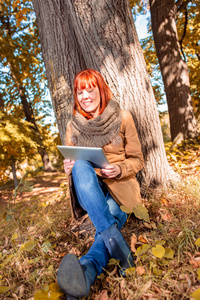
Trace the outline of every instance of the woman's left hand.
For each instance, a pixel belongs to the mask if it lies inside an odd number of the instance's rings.
[[[114,178],[121,174],[121,168],[117,165],[113,164],[115,165],[109,165],[103,169],[102,168],[100,172],[103,177],[110,178]]]

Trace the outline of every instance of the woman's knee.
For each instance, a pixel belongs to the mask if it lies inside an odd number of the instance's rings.
[[[97,176],[95,171],[90,162],[83,160],[77,160],[74,165],[72,169],[73,182],[74,181],[78,181],[80,185],[82,182],[85,186],[85,183],[87,186],[91,184],[92,185],[93,185],[95,180],[97,180]]]
[[[85,160],[77,160],[74,165],[72,169],[72,175],[75,174],[79,174],[77,175],[81,174],[81,176],[89,170],[93,172],[93,168],[90,162],[89,162]]]

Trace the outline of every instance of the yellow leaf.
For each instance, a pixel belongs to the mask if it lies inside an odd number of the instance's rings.
[[[153,269],[153,273],[157,276],[161,276],[162,274],[162,270],[159,269],[155,267]]]
[[[130,267],[132,268],[127,268],[125,271],[125,272],[127,276],[130,275],[134,274],[136,269],[135,267]]]
[[[164,256],[165,252],[165,248],[161,245],[156,245],[156,247],[153,247],[152,250],[153,255],[159,258],[162,258]]]
[[[105,277],[104,273],[102,273],[96,277],[101,280],[105,278]]]
[[[159,240],[154,242],[156,243],[154,244],[159,245],[165,245],[166,241],[164,240]]]
[[[165,248],[165,252],[164,257],[171,259],[173,259],[174,255],[174,251],[170,248]]]
[[[138,206],[133,208],[133,212],[137,218],[142,219],[147,222],[149,223],[150,221],[148,211],[145,207],[141,205],[136,205]]]
[[[196,246],[200,246],[200,238],[196,240],[195,244]]]
[[[20,250],[30,251],[31,250],[36,246],[36,243],[33,241],[29,241],[27,242],[22,245],[21,246]]]
[[[197,289],[197,290],[193,292],[190,296],[194,299],[196,300],[200,300],[200,289]]]
[[[119,260],[117,260],[113,258],[112,258],[110,259],[109,260],[108,266],[109,265],[119,265]]]
[[[121,205],[120,208],[122,211],[128,214],[132,213],[133,211],[129,208],[128,208],[125,206]]]
[[[4,286],[0,286],[0,293],[2,293],[2,294],[7,292],[10,288],[11,287]]]
[[[61,292],[61,291],[57,283],[58,282],[54,282],[49,285],[49,290],[55,292]]]
[[[14,240],[18,238],[18,233],[14,233],[11,238],[11,240]]]
[[[8,256],[4,262],[4,264],[6,264],[15,256],[11,254],[11,255]]]
[[[150,247],[150,245],[144,244],[142,246],[138,247],[135,254],[138,256],[139,255],[141,255],[148,251]]]
[[[60,298],[63,294],[64,293],[60,292],[47,291],[40,290],[36,292],[34,296],[34,300],[59,300]]]

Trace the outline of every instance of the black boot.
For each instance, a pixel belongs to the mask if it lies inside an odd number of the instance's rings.
[[[120,260],[121,273],[124,277],[125,275],[125,270],[129,268],[135,267],[135,263],[134,263],[131,250],[125,240],[123,236],[119,230],[116,226],[116,224],[113,224],[113,225],[104,231],[100,233],[109,252],[111,256],[112,257],[116,259]]]
[[[57,282],[60,288],[67,296],[67,300],[74,300],[79,298],[80,297],[88,296],[91,284],[93,284],[95,280],[96,276],[96,270],[92,262],[88,260],[84,260],[82,266],[80,263],[78,259],[75,255],[71,254],[67,254],[63,259],[58,270],[57,277]]]
[[[120,261],[120,266],[119,273],[124,277],[126,277],[126,270],[129,268],[136,267],[135,263],[134,263],[131,250],[130,251],[128,257],[126,256],[120,247],[115,238],[110,238],[109,241],[109,243],[112,254],[111,256],[116,259],[119,259]],[[128,248],[128,245],[127,246]]]

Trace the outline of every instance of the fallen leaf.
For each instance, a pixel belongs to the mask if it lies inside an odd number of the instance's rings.
[[[148,210],[143,206],[141,205],[136,205],[138,206],[133,208],[133,212],[137,218],[141,219],[149,223],[150,222]]]
[[[147,244],[143,244],[142,246],[138,247],[135,254],[138,256],[139,255],[141,255],[147,252],[151,246]]]
[[[11,287],[4,286],[0,286],[0,293],[2,293],[2,294],[7,292],[10,288]]]
[[[126,276],[134,274],[136,269],[135,267],[130,267],[132,268],[128,268],[125,270]]]
[[[200,247],[200,238],[196,240],[195,245]]]
[[[200,266],[200,260],[195,259],[197,258],[192,258],[189,262],[192,266],[194,268],[199,268]]]
[[[153,255],[158,258],[162,258],[164,256],[165,252],[165,248],[161,245],[156,245],[156,247],[153,247],[152,250]]]
[[[136,268],[136,271],[138,275],[142,275],[146,272],[145,271],[144,267],[140,266]]]
[[[145,237],[142,235],[141,234],[138,238],[139,241],[145,244],[148,244],[148,242],[146,238],[147,237]]]
[[[169,214],[162,214],[161,217],[164,221],[171,221],[173,217],[172,215],[168,213]]]
[[[18,238],[18,233],[14,233],[11,238],[11,240],[14,240]]]
[[[131,249],[135,254],[136,250],[135,246],[137,242],[137,238],[135,234],[133,233],[131,237]]]
[[[103,290],[101,293],[100,298],[100,300],[108,300],[109,298],[107,292],[107,290]]]
[[[29,241],[27,242],[22,245],[21,246],[20,250],[30,251],[31,250],[36,246],[36,243],[33,241]]]
[[[34,296],[34,300],[59,300],[60,298],[63,294],[62,292],[58,292],[48,291],[40,290],[36,292]]]
[[[198,300],[200,300],[200,288],[195,291],[190,295],[193,299]]]
[[[125,206],[121,205],[120,208],[122,211],[128,214],[132,213],[133,211],[129,208],[128,208]]]
[[[174,251],[170,248],[165,248],[165,252],[164,257],[171,259],[173,259],[174,255]]]
[[[161,201],[163,205],[167,206],[168,204],[168,200],[167,200],[163,198],[161,198],[161,200],[159,201]]]
[[[153,267],[153,273],[157,276],[161,276],[162,274],[162,270],[157,268],[158,267]]]

